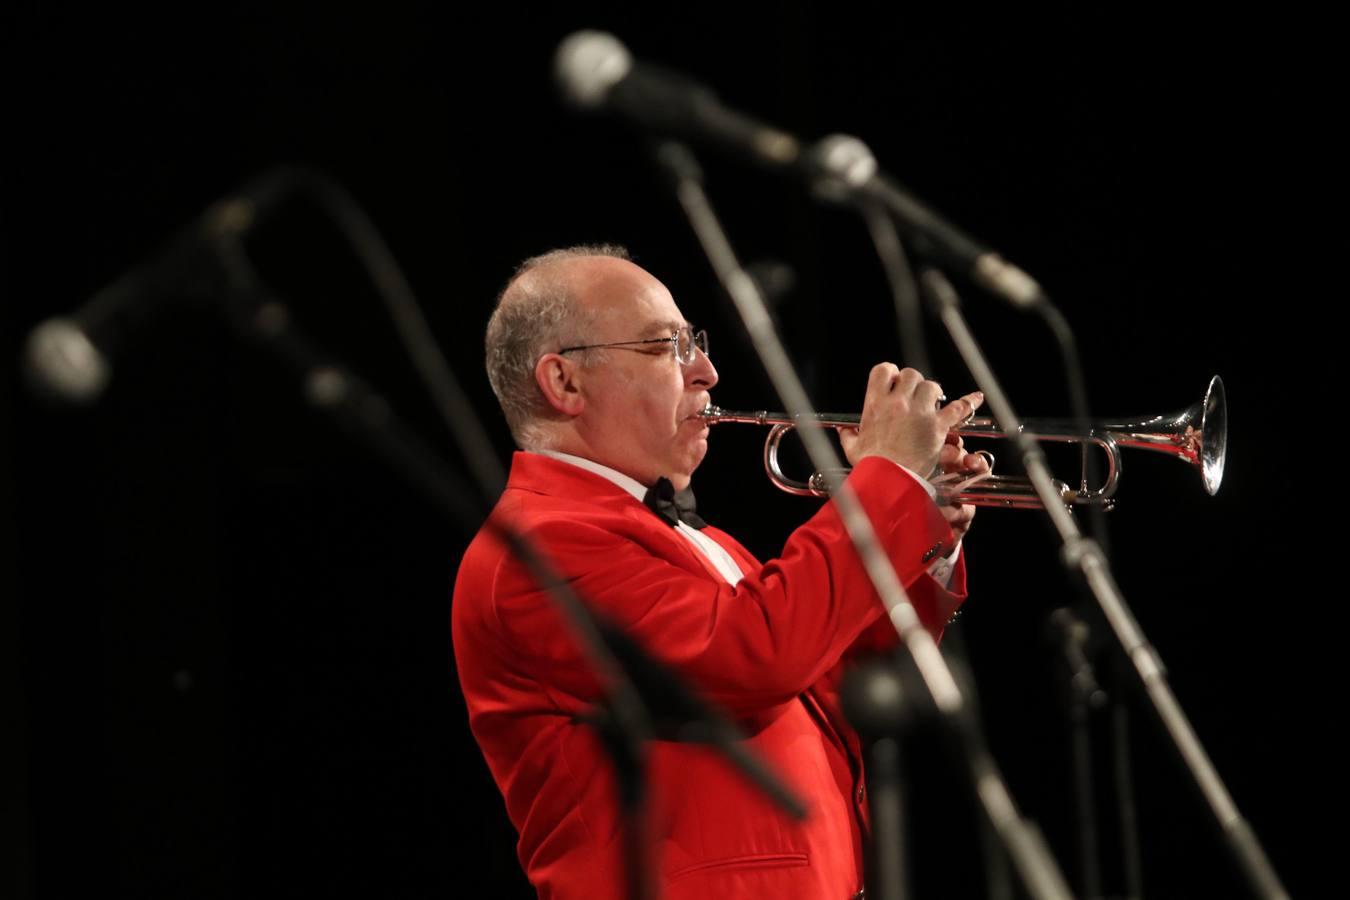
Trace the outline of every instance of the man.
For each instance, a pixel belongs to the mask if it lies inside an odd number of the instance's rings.
[[[615,247],[580,247],[527,260],[503,291],[486,333],[488,375],[518,445],[508,486],[493,514],[523,533],[545,552],[587,602],[737,719],[751,745],[810,805],[807,821],[791,821],[706,748],[656,741],[649,756],[654,873],[662,898],[794,898],[844,900],[859,891],[866,810],[858,743],[839,711],[836,689],[842,664],[853,654],[895,647],[894,633],[830,502],[790,537],[780,558],[763,565],[727,534],[654,513],[642,500],[661,478],[683,491],[707,450],[708,427],[698,416],[718,379],[701,332],[694,334],[666,288]],[[521,863],[542,898],[621,898],[625,889],[615,777],[593,728],[580,720],[601,696],[601,685],[550,600],[495,538],[481,531],[465,554],[455,586],[452,621],[457,666],[473,730],[517,828]],[[974,516],[970,507],[939,509],[916,472],[985,466],[946,436],[981,400],[976,394],[938,409],[942,389],[915,372],[881,364],[870,373],[859,429],[841,435],[854,486],[926,627],[936,635],[964,598],[964,567],[957,543]]]

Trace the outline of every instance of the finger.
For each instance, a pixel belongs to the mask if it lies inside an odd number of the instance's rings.
[[[955,431],[948,431],[945,436],[944,443],[948,445],[952,445],[959,448],[964,448],[963,440],[960,434]]]
[[[989,472],[991,468],[988,460],[984,455],[977,453],[966,454],[962,461],[962,465],[965,470],[973,474],[983,474]]]
[[[955,525],[968,526],[975,516],[976,506],[969,504],[961,504],[950,507],[952,515],[949,518],[949,523]]]
[[[870,394],[876,392],[888,392],[891,388],[896,377],[901,371],[892,363],[880,363],[872,368],[869,375],[866,391]]]
[[[941,449],[939,455],[939,464],[944,472],[953,472],[961,470],[963,461],[967,455],[957,446],[950,444],[945,444]]]
[[[971,405],[972,411],[979,409],[982,405],[984,401],[984,394],[980,391],[974,391],[958,399],[968,401]]]
[[[916,390],[925,383],[923,375],[913,368],[905,368],[898,371],[892,385],[892,390],[898,392],[903,396],[908,397],[913,396]]]
[[[990,472],[992,467],[984,451],[966,452],[959,447],[948,443],[941,449],[939,460],[942,469],[945,473],[956,472],[962,472],[974,475],[984,474]]]
[[[962,424],[973,415],[976,407],[977,401],[971,399],[974,395],[968,395],[951,402],[939,410],[938,415],[939,422],[945,425],[949,431]]]
[[[974,517],[975,509],[973,505],[964,504],[941,507],[942,513],[949,526],[959,537],[968,529]]]
[[[912,395],[918,408],[935,408],[940,404],[943,394],[940,384],[934,381],[922,381],[914,387]]]

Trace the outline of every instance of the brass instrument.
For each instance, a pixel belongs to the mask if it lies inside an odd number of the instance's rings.
[[[1053,482],[1065,504],[1103,504],[1110,509],[1121,473],[1120,448],[1135,448],[1164,453],[1198,468],[1208,494],[1216,494],[1223,477],[1226,443],[1226,402],[1222,379],[1213,376],[1202,399],[1178,414],[1155,416],[1131,422],[1095,421],[1085,436],[1070,420],[1028,419],[1022,423],[1022,433],[1040,441],[1083,444],[1100,446],[1107,456],[1107,470],[1102,486],[1091,490],[1087,484],[1086,459],[1077,489],[1058,479]],[[731,422],[771,426],[764,448],[764,467],[771,481],[783,491],[798,495],[829,497],[829,477],[817,471],[806,481],[793,480],[783,473],[778,460],[779,443],[787,433],[804,424],[837,428],[857,427],[861,415],[820,413],[804,421],[784,413],[764,411],[746,412],[730,411],[711,405],[700,414],[710,424]],[[1042,504],[1026,478],[991,474],[982,478],[949,481],[950,476],[933,480],[943,502],[1007,508],[1040,508]],[[963,438],[1003,438],[1007,437],[992,418],[975,416],[952,431]],[[979,451],[989,459],[992,473],[993,457],[985,451]]]

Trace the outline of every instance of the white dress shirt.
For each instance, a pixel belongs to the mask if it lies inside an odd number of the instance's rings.
[[[737,562],[722,546],[696,529],[681,521],[675,527],[679,534],[696,548],[707,559],[730,585],[737,585],[744,575]],[[568,463],[603,477],[622,488],[640,502],[644,501],[648,488],[631,477],[602,464],[570,454],[549,450],[532,451]],[[949,584],[953,569],[960,552],[960,542],[950,556],[933,561],[928,568],[929,574],[945,588]],[[936,493],[934,487],[904,466],[898,467],[917,480],[932,498]]]

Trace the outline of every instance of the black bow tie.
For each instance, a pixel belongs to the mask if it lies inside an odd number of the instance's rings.
[[[706,528],[706,522],[696,514],[696,505],[693,492],[689,488],[676,492],[671,481],[662,476],[645,494],[642,502],[673,527],[682,521],[686,524],[697,529]]]

